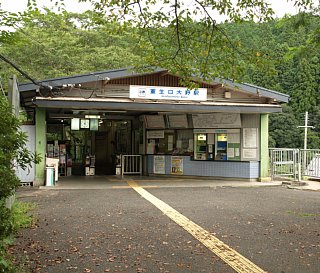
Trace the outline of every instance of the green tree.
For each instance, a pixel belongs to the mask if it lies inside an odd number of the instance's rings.
[[[296,68],[296,74],[295,76],[296,80],[293,86],[293,91],[291,95],[292,97],[292,104],[295,110],[300,113],[307,111],[311,111],[315,108],[317,101],[317,84],[315,81],[314,72],[309,62],[304,58],[299,60]]]
[[[18,65],[35,79],[51,78],[73,74],[78,74],[108,69],[130,66],[139,62],[140,58],[137,54],[136,45],[137,43],[133,28],[127,31],[123,31],[119,34],[109,31],[117,28],[117,24],[100,25],[98,26],[93,22],[98,19],[96,14],[92,12],[87,12],[83,14],[70,13],[65,12],[58,14],[46,9],[42,12],[38,11],[23,17],[19,28],[11,34],[11,38],[2,43],[1,52]],[[2,63],[1,75],[4,80],[13,72],[13,68],[7,65]]]
[[[270,134],[269,139],[269,147],[278,148],[295,148],[302,147],[303,137],[301,137],[301,129],[297,128],[300,125],[293,112],[293,109],[289,106],[284,106],[283,113],[274,114],[270,116],[269,125]]]

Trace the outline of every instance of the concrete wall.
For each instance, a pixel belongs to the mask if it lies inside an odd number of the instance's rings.
[[[26,144],[26,148],[32,153],[36,152],[35,151],[35,147],[36,137],[35,132],[36,134],[36,129],[34,125],[23,125],[20,127],[21,131],[26,133],[28,137],[28,140]],[[21,168],[17,168],[16,173],[17,177],[19,178],[21,182],[28,183],[34,182],[35,176],[35,163],[32,163],[30,168],[28,168],[24,170]]]

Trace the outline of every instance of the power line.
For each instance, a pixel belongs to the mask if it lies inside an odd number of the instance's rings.
[[[41,82],[38,82],[36,81],[30,76],[14,63],[5,57],[1,54],[0,55],[0,59],[7,63],[20,73],[22,75],[29,80],[34,84],[38,86],[43,88],[48,89],[51,91],[53,88],[53,87],[49,85],[45,85]]]

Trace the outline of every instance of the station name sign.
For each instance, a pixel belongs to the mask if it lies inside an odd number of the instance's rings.
[[[130,98],[142,99],[159,100],[161,99],[166,100],[179,100],[202,101],[207,101],[207,88],[190,89],[183,87],[174,87],[152,86],[144,86],[130,85]]]

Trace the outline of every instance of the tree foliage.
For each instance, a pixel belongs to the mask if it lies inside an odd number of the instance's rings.
[[[8,25],[14,26],[16,31],[3,33],[1,41],[1,52],[17,63],[36,79],[41,79],[115,68],[131,66],[139,67],[148,66],[160,66],[186,78],[197,76],[205,80],[210,80],[215,77],[229,78],[255,84],[291,95],[290,111],[283,113],[291,116],[289,120],[292,126],[303,125],[304,111],[309,111],[310,124],[317,128],[310,135],[313,144],[319,142],[320,119],[317,119],[319,111],[320,89],[319,11],[317,1],[295,1],[297,6],[302,12],[295,16],[287,16],[281,19],[271,20],[272,13],[266,1],[194,1],[187,7],[183,5],[183,1],[155,0],[134,1],[126,0],[121,1],[101,0],[91,1],[96,9],[80,14],[67,12],[62,8],[58,13],[47,9],[40,11],[33,0],[26,12],[5,17]],[[292,128],[292,140],[291,144],[284,139],[290,131],[286,126],[281,126],[281,115],[270,118],[270,131],[277,130],[271,137],[275,146],[292,145],[302,145],[303,136],[297,133],[303,129]],[[14,71],[7,65],[0,62],[2,79],[6,79]],[[226,15],[224,23],[217,23],[213,10]]]

